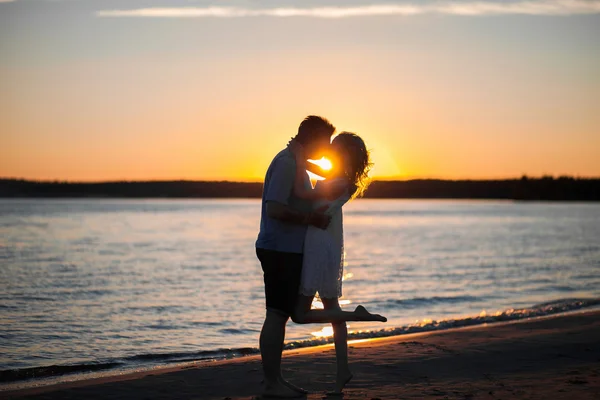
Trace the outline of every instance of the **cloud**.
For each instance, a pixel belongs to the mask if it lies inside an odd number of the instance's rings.
[[[271,17],[347,18],[352,17],[387,16],[407,16],[427,14],[441,14],[465,16],[512,15],[564,16],[582,14],[593,14],[600,13],[600,1],[592,0],[545,0],[535,1],[506,1],[496,2],[492,1],[456,2],[386,4],[355,6],[328,6],[303,8],[295,7],[252,8],[212,6],[202,7],[158,7],[121,10],[106,10],[98,11],[96,15],[102,17],[121,17],[210,18]]]

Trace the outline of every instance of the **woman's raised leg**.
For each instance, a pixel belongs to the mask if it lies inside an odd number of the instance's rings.
[[[359,305],[354,311],[344,311],[340,308],[334,309],[310,309],[314,296],[309,296],[299,295],[296,305],[296,309],[292,319],[295,323],[303,324],[314,323],[334,323],[350,321],[373,321],[386,322],[388,319],[378,314],[372,314],[366,310],[363,306]]]

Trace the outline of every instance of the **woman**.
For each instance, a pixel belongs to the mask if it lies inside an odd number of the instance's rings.
[[[333,217],[326,231],[309,225],[305,239],[301,286],[296,310],[293,320],[298,323],[316,323],[331,322],[333,327],[337,362],[336,393],[340,393],[352,377],[348,364],[347,331],[346,321],[374,321],[387,322],[386,318],[377,314],[372,314],[359,304],[353,312],[342,311],[338,300],[342,294],[342,283],[344,259],[342,206],[352,199],[363,194],[368,185],[368,173],[371,165],[369,153],[363,140],[355,133],[343,132],[334,138],[331,145],[333,160],[333,167],[326,180],[318,182],[314,189],[304,186],[307,163],[301,146],[295,142],[289,146],[296,158],[297,166],[294,193],[297,197],[313,200],[315,209],[325,209],[325,213]],[[318,291],[325,310],[311,310],[311,304]],[[343,193],[333,201],[327,200],[328,193]]]

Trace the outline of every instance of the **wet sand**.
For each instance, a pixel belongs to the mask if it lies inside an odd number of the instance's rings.
[[[350,345],[350,362],[355,376],[345,391],[343,399],[600,399],[600,310],[574,313],[515,322],[355,342]],[[260,394],[262,377],[260,357],[254,356],[238,359],[97,379],[13,392],[0,392],[1,398],[69,399],[251,399]],[[332,346],[316,347],[285,352],[283,364],[284,374],[291,382],[314,391],[304,399],[339,399],[343,397],[325,397],[324,392],[332,389],[335,378],[335,354]]]

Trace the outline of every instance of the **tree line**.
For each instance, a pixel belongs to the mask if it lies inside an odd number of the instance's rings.
[[[398,181],[373,181],[365,194],[365,198],[414,198],[437,199],[499,199],[565,201],[600,201],[600,178],[550,177],[532,178],[525,176],[518,179],[496,180],[447,180],[425,179]],[[0,197],[7,198],[35,197],[48,198],[80,198],[84,197],[97,198],[260,198],[262,194],[262,183],[219,181],[127,181],[88,183],[82,182],[47,181],[36,181],[16,179],[0,179]]]

